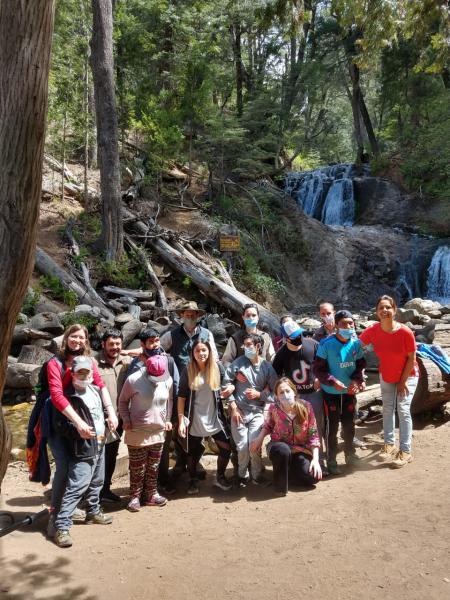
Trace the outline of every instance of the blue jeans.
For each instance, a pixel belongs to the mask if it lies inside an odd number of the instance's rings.
[[[67,444],[67,440],[61,436],[57,435],[48,436],[48,443],[55,461],[55,471],[52,483],[51,505],[53,510],[53,514],[57,514],[60,508],[62,499],[66,485],[71,454]]]
[[[69,464],[66,488],[63,495],[60,509],[55,519],[55,528],[58,530],[68,530],[72,525],[72,516],[75,509],[82,498],[84,498],[87,514],[95,514],[99,512],[100,508],[100,493],[103,487],[105,470],[104,456],[105,452],[103,445],[98,455],[94,458],[84,461],[74,458],[69,461]]]
[[[395,411],[397,410],[399,420],[400,450],[406,452],[411,452],[412,422],[410,407],[418,382],[418,377],[409,377],[407,381],[408,395],[401,397],[397,395],[397,384],[389,383],[385,383],[380,374],[380,379],[383,407],[383,420],[384,442],[386,444],[395,445]]]

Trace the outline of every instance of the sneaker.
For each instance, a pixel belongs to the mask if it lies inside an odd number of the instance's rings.
[[[338,475],[342,474],[342,472],[339,468],[336,460],[328,460],[327,463],[327,468],[329,475]]]
[[[193,495],[198,494],[200,490],[199,489],[198,485],[197,480],[191,479],[189,483],[189,484],[187,492],[189,495]]]
[[[72,516],[72,521],[75,522],[83,522],[84,524],[86,517],[86,513],[84,510],[77,507],[74,512]]]
[[[127,510],[131,512],[137,512],[139,511],[141,506],[139,498],[135,497],[136,498],[133,498],[129,501],[127,506]]]
[[[47,526],[47,536],[50,538],[55,538],[56,533],[55,518],[53,515],[50,515]]]
[[[267,487],[269,486],[271,482],[266,476],[261,473],[256,478],[252,478],[252,483],[259,486],[263,487]]]
[[[355,436],[353,439],[352,444],[354,448],[357,448],[366,449],[366,445],[364,441],[361,440]]]
[[[346,465],[351,466],[358,466],[360,463],[360,457],[355,454],[349,454],[345,456],[345,461]]]
[[[166,481],[168,482],[163,485],[161,485],[159,486],[162,491],[167,495],[171,495],[175,494],[176,490],[176,489],[174,485],[171,481]]]
[[[412,453],[403,451],[400,450],[398,453],[396,458],[392,461],[391,466],[391,467],[396,468],[400,468],[413,461]]]
[[[145,502],[146,507],[147,506],[164,506],[167,502],[167,498],[161,495],[157,492],[156,492],[151,496],[150,500]]]
[[[212,485],[224,491],[228,491],[232,489],[232,484],[227,480],[225,476],[220,476],[216,478]]]
[[[398,453],[398,449],[395,445],[391,444],[384,444],[378,456],[379,460],[385,461],[390,460],[395,458]]]
[[[113,520],[112,516],[108,515],[105,515],[101,509],[97,513],[93,514],[87,514],[85,520],[86,524],[94,524],[107,525],[111,524]]]
[[[101,502],[112,503],[120,503],[121,501],[121,497],[117,495],[110,490],[109,489],[104,491],[100,494],[100,498]]]
[[[67,547],[71,547],[73,545],[73,541],[68,530],[57,530],[54,537],[55,544],[59,547],[63,548]]]

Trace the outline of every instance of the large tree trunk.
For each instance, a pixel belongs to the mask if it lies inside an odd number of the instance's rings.
[[[244,71],[244,67],[242,59],[241,36],[241,24],[238,17],[231,27],[232,43],[235,67],[236,95],[236,110],[238,117],[241,117],[243,112],[243,93]]]
[[[95,94],[97,125],[97,134],[101,183],[103,243],[107,261],[113,261],[119,258],[123,251],[123,231],[121,214],[120,172],[118,142],[118,128],[115,95],[113,49],[113,29],[112,6],[111,0],[92,0],[93,18],[93,34],[91,44],[92,53],[91,57]]]
[[[0,5],[0,212],[1,216],[0,227],[0,399],[4,388],[8,353],[15,324],[34,264],[34,254],[42,181],[42,168],[45,134],[49,69],[54,13],[54,0],[1,0]],[[0,407],[0,485],[6,471],[11,441]]]

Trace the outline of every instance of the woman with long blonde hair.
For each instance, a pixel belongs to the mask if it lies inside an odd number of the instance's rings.
[[[251,452],[258,452],[261,448],[264,439],[268,434],[272,438],[267,447],[267,453],[273,464],[273,485],[276,494],[282,496],[287,495],[289,479],[300,485],[311,486],[323,478],[319,460],[319,453],[320,441],[313,410],[310,403],[298,397],[296,386],[288,377],[281,377],[274,386],[275,403],[270,405],[268,416],[259,435],[252,443],[250,448]]]
[[[182,445],[187,454],[187,465],[190,478],[188,494],[195,494],[199,492],[197,476],[197,465],[204,451],[203,438],[212,437],[217,445],[219,452],[217,460],[217,476],[213,485],[225,491],[230,490],[232,486],[225,477],[225,473],[231,454],[230,434],[223,408],[222,399],[230,394],[233,388],[221,391],[221,383],[224,373],[223,367],[214,360],[211,347],[208,341],[196,340],[192,346],[190,360],[180,378],[178,401],[178,417],[179,421],[178,434]]]

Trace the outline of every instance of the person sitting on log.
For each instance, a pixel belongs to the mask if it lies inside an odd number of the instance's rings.
[[[259,310],[257,305],[253,303],[244,305],[241,317],[241,328],[229,338],[226,348],[221,360],[222,364],[226,367],[236,359],[244,354],[243,345],[244,337],[250,333],[259,335],[262,339],[261,357],[271,363],[275,355],[275,351],[273,345],[270,335],[258,328],[259,318]]]
[[[312,486],[322,479],[322,471],[319,462],[319,451],[320,441],[313,410],[309,402],[299,397],[295,384],[287,377],[282,377],[276,383],[274,389],[275,403],[270,405],[268,416],[257,438],[253,440],[250,446],[250,451],[257,454],[260,450],[264,439],[268,434],[272,438],[267,447],[267,453],[273,464],[273,483],[275,493],[280,496],[285,496],[288,491],[289,479],[298,485]]]
[[[361,333],[359,338],[363,345],[372,347],[380,362],[379,367],[383,409],[383,422],[384,444],[379,455],[381,461],[391,461],[391,467],[400,468],[412,461],[411,445],[412,433],[411,403],[418,384],[418,368],[416,362],[416,344],[413,332],[406,326],[397,322],[395,316],[397,306],[395,300],[391,296],[383,295],[378,300],[376,304],[376,315],[380,322],[369,327]],[[400,449],[395,445],[395,414],[397,410],[399,420],[400,442]]]

